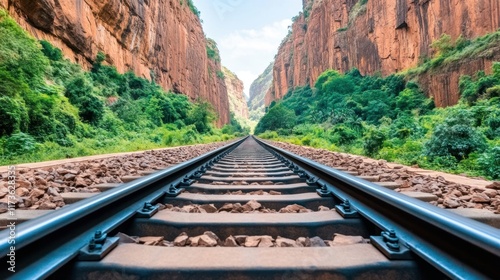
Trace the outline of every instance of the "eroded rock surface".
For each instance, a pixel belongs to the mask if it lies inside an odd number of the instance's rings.
[[[274,81],[272,87],[267,93],[265,99],[266,107],[275,99],[280,99],[293,87],[308,85],[313,86],[321,73],[329,69],[346,72],[353,68],[359,69],[362,74],[373,74],[378,72],[387,75],[416,66],[423,57],[431,57],[434,53],[430,45],[444,34],[449,34],[454,41],[460,36],[470,39],[496,31],[500,26],[500,2],[496,0],[480,0],[417,1],[401,0],[396,1],[378,0],[369,0],[363,5],[359,4],[363,1],[351,0],[315,0],[304,2],[304,12],[299,15],[292,26],[292,33],[282,42],[275,60],[273,72]],[[419,76],[420,84],[430,96],[434,97],[437,106],[455,105],[458,101],[459,95],[458,81],[461,75],[473,75],[479,70],[491,71],[492,62],[500,58],[500,49],[497,45],[493,50],[475,57],[455,62],[445,67]]]
[[[220,59],[210,59],[207,54],[207,42],[199,19],[190,9],[186,1],[172,0],[146,1],[133,0],[99,1],[94,0],[84,1],[55,0],[32,1],[0,1],[0,7],[7,9],[17,22],[37,39],[44,39],[61,48],[65,56],[89,69],[99,50],[106,54],[106,62],[117,67],[121,73],[131,70],[139,76],[148,79],[153,79],[165,89],[188,95],[193,100],[201,98],[211,103],[219,115],[218,125],[229,124],[229,106],[226,86],[223,78],[217,75],[221,68]]]

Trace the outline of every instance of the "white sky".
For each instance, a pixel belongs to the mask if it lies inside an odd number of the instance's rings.
[[[244,91],[247,96],[250,85],[265,69],[273,59],[282,40],[288,32],[288,27],[292,23],[291,18],[299,13],[302,9],[302,0],[297,0],[192,0],[201,13],[205,34],[216,41],[221,54],[222,64],[235,73],[244,83]]]

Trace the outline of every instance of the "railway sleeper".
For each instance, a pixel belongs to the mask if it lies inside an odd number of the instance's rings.
[[[266,164],[255,164],[251,165],[245,164],[226,164],[222,163],[219,161],[218,163],[214,165],[214,168],[224,168],[228,169],[241,168],[284,168],[285,166],[283,163],[279,162],[280,163]]]
[[[345,219],[335,211],[324,211],[304,213],[245,213],[241,214],[231,213],[184,213],[164,211],[160,211],[151,218],[136,218],[126,233],[132,236],[162,236],[167,240],[172,240],[185,231],[189,236],[200,235],[207,231],[212,231],[221,239],[236,235],[259,235],[284,236],[295,239],[304,236],[318,236],[324,239],[329,239],[335,233],[358,236],[369,237],[369,233],[361,219]]]
[[[71,272],[72,279],[182,279],[388,279],[426,279],[420,266],[414,261],[391,261],[370,244],[359,244],[335,247],[287,248],[232,248],[222,247],[214,248],[192,247],[185,248],[148,246],[133,244],[120,244],[102,260],[97,262],[80,261],[76,263]]]
[[[286,205],[297,204],[310,209],[316,209],[320,206],[325,206],[331,208],[335,206],[332,198],[318,196],[316,193],[307,193],[284,195],[271,196],[253,195],[210,195],[187,193],[183,193],[175,197],[166,197],[160,202],[163,204],[181,205],[194,204],[214,204],[218,209],[227,203],[239,203],[244,204],[251,200],[256,200],[264,207],[272,209],[278,209],[288,206]]]
[[[279,183],[277,182],[288,184],[304,182],[303,179],[296,175],[276,177],[221,177],[204,175],[200,178],[196,180],[201,183],[224,182],[231,183],[237,181],[244,181],[250,183],[257,183],[268,182]]]
[[[211,170],[207,171],[205,174],[213,176],[222,177],[276,177],[281,177],[294,175],[294,172],[289,170],[287,171],[283,171],[273,172],[269,171],[261,172],[246,172],[240,171],[236,169],[230,172],[211,171]]]
[[[228,192],[237,191],[241,190],[245,193],[249,192],[262,190],[268,192],[272,190],[277,191],[283,194],[297,194],[309,192],[315,192],[316,188],[310,186],[305,183],[299,183],[283,185],[213,185],[207,184],[195,183],[187,189],[190,193],[197,192],[208,194],[224,194]]]
[[[236,170],[243,172],[274,172],[287,171],[291,170],[289,168],[284,166],[280,167],[266,168],[226,168],[215,165],[210,169],[214,171],[225,172],[233,172]]]

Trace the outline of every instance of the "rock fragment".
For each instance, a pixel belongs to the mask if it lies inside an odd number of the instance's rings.
[[[203,210],[207,213],[215,213],[217,212],[217,208],[213,205],[215,204],[203,204],[205,205],[200,205],[199,208]]]
[[[183,231],[180,235],[175,238],[173,242],[174,246],[178,246],[181,247],[186,245],[189,238],[187,234],[184,232]]]
[[[126,234],[120,232],[115,236],[118,237],[119,237],[119,242],[122,243],[138,243],[138,241],[137,239],[130,236]]]
[[[363,237],[361,236],[351,236],[339,234],[335,234],[331,243],[331,245],[335,246],[344,245],[350,245],[354,244],[365,243],[365,241]]]
[[[233,236],[229,236],[224,242],[223,246],[226,247],[237,247],[239,246],[236,240]]]
[[[276,246],[279,247],[297,247],[296,241],[291,239],[285,238],[278,236],[276,240]]]
[[[326,242],[325,244],[324,240],[317,236],[310,238],[306,238],[305,243],[305,247],[327,247]]]
[[[145,237],[141,237],[138,239],[139,243],[146,245],[155,246],[161,244],[164,238],[163,236],[147,236]]]
[[[475,193],[472,197],[471,201],[477,203],[486,203],[491,201],[490,197],[487,194],[483,193]]]

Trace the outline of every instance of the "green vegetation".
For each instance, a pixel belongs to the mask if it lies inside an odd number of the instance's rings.
[[[85,71],[78,65],[63,58],[62,52],[45,41],[38,42],[18,26],[4,11],[0,9],[0,81],[0,161],[0,165],[56,159],[103,153],[132,151],[178,145],[226,140],[234,137],[233,132],[239,135],[243,132],[232,124],[226,130],[230,135],[212,127],[216,116],[210,104],[201,100],[192,104],[186,96],[166,92],[157,84],[136,76],[131,72],[120,74],[115,67],[104,64],[107,55],[98,53],[90,72]]]
[[[207,41],[206,48],[208,58],[216,62],[220,62],[221,60],[218,48],[216,43],[213,39],[209,38],[206,38]]]
[[[249,134],[250,128],[249,120],[241,115],[238,115],[234,112],[238,112],[243,108],[239,108],[245,104],[241,102],[245,99],[243,92],[234,92],[228,84],[232,84],[237,81],[240,81],[236,74],[232,72],[228,69],[222,65],[221,70],[217,71],[217,77],[224,80],[228,88],[228,97],[230,114],[230,118],[231,122],[236,130],[240,132],[246,131],[246,134]],[[238,94],[243,94],[239,97]]]
[[[349,12],[349,26],[353,23],[358,16],[362,15],[366,12],[367,6],[366,7],[367,0],[360,0],[356,2],[356,3],[351,9]]]
[[[242,126],[239,121],[235,118],[235,116],[233,112],[231,112],[230,115],[230,124],[226,125],[222,128],[222,133],[230,135],[234,135],[241,136],[247,135],[250,133],[250,129],[247,127]]]
[[[262,74],[251,84],[250,89],[250,97],[247,103],[249,110],[249,123],[252,131],[254,130],[259,120],[264,116],[265,112],[264,100],[266,92],[269,90],[273,81],[273,72],[274,62],[271,62]]]
[[[366,13],[367,5],[366,7],[367,0],[360,0],[356,2],[356,3],[351,9],[349,12],[347,25],[337,29],[337,32],[343,32],[348,30],[357,17]]]
[[[468,58],[491,58],[498,49],[500,42],[500,30],[497,31],[472,40],[466,39],[461,36],[454,41],[452,39],[449,35],[443,33],[442,37],[431,44],[431,45],[436,55],[432,58],[422,58],[422,63],[417,67],[406,70],[403,74],[407,75],[410,78],[428,71],[432,71],[441,66],[447,65],[453,62],[464,60]]]
[[[303,9],[304,14],[304,18],[307,20],[309,17],[312,10],[312,7],[314,3],[314,1],[310,1],[308,2],[307,3],[307,7],[306,5]]]
[[[192,0],[187,0],[187,3],[190,9],[193,13],[194,14],[199,18],[201,13],[194,4]],[[180,0],[181,5],[184,5],[184,1],[182,0]]]
[[[225,77],[224,73],[222,72],[224,71],[219,70],[216,72],[216,76],[221,79],[224,79]]]
[[[384,78],[379,76],[362,76],[355,68],[344,75],[332,70],[326,71],[318,78],[314,88],[300,87],[291,91],[278,103],[273,103],[257,126],[256,133],[265,138],[363,155],[409,165],[419,165],[420,167],[498,179],[500,174],[500,64],[495,62],[491,76],[479,71],[474,77],[463,76],[460,81],[461,99],[460,104],[446,108],[434,108],[432,100],[427,98],[414,82],[405,82],[402,75],[392,75]]]

